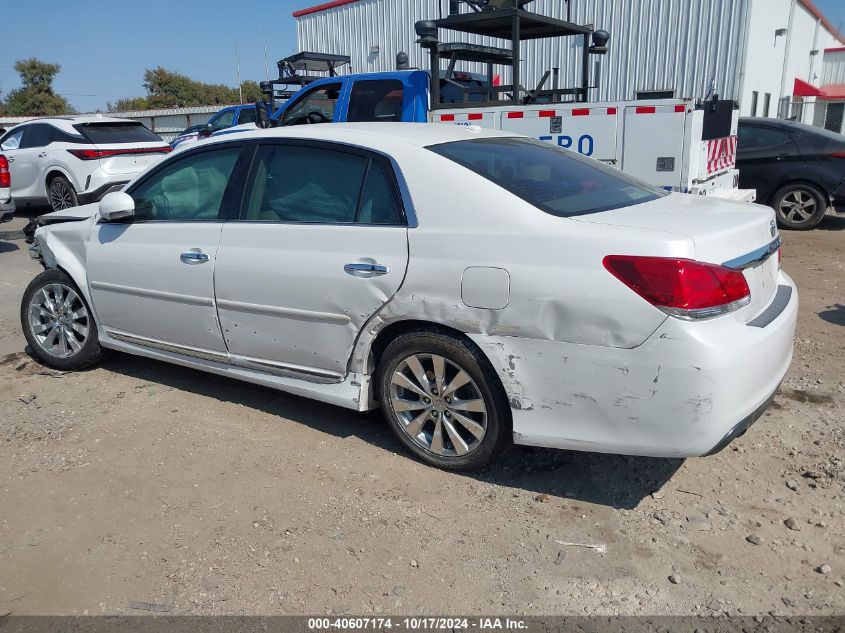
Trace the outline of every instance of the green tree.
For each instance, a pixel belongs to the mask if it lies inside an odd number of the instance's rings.
[[[22,87],[9,92],[2,106],[4,113],[11,116],[25,116],[29,115],[44,116],[73,113],[73,109],[64,97],[56,94],[53,89],[53,80],[61,69],[61,65],[44,62],[35,58],[30,58],[16,61],[14,67],[21,77]]]
[[[238,89],[221,84],[210,84],[194,80],[181,73],[160,67],[145,70],[143,86],[147,92],[146,96],[118,100],[117,102],[108,104],[108,109],[112,111],[216,105],[239,103],[240,97]],[[245,81],[241,84],[244,102],[251,102],[261,97],[260,87],[256,81]]]

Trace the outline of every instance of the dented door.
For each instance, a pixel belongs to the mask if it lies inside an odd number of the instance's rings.
[[[407,229],[389,163],[381,158],[325,142],[298,146],[286,142],[259,146],[249,179],[240,221],[227,223],[222,234],[215,276],[216,299],[221,326],[233,362],[250,368],[333,381],[344,375],[354,341],[365,322],[393,296],[403,281],[408,258]]]

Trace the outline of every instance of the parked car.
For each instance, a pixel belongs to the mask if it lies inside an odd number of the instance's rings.
[[[4,155],[0,154],[0,223],[4,223],[13,219],[15,211],[15,204],[11,197],[11,182],[8,159]]]
[[[139,122],[123,119],[94,116],[70,116],[37,119],[20,124],[10,129],[0,139],[0,154],[8,160],[11,183],[11,194],[18,208],[49,204],[55,211],[99,200],[107,193],[119,189],[171,150],[169,145]]]
[[[203,139],[218,131],[248,123],[256,123],[256,110],[254,104],[241,104],[222,109],[213,116],[207,123],[187,128],[171,141],[171,145],[174,149],[186,141],[194,141]]]
[[[741,118],[739,128],[737,166],[740,171],[740,188],[757,189],[757,201],[774,207],[779,225],[784,228],[804,230],[813,228],[822,220],[829,206],[845,213],[845,136],[798,122],[760,118]]]
[[[262,129],[206,141],[178,152],[102,202],[43,216],[31,247],[47,268],[28,285],[21,303],[22,328],[35,355],[48,365],[71,371],[97,362],[107,348],[124,351],[283,390],[359,411],[380,407],[399,440],[423,461],[448,469],[472,469],[486,465],[506,442],[590,451],[677,457],[711,454],[745,431],[770,402],[790,363],[797,310],[796,286],[780,268],[780,242],[772,211],[766,207],[664,192],[590,158],[512,133],[438,124],[366,123]]]

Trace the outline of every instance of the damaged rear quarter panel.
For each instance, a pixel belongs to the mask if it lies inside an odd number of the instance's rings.
[[[360,338],[349,369],[363,373],[368,346],[384,325],[403,320],[417,320],[444,325],[468,334],[503,336],[630,349],[642,343],[667,317],[637,296],[603,268],[602,259],[608,254],[631,254],[641,252],[669,256],[690,256],[693,252],[690,238],[645,230],[610,227],[551,216],[471,171],[451,163],[433,153],[413,154],[414,167],[402,169],[416,210],[419,226],[408,230],[409,262],[404,283],[393,299],[368,323]],[[465,269],[478,266],[505,269],[510,277],[509,305],[499,310],[467,307],[461,299],[461,280]],[[433,187],[427,174],[438,173],[438,186]],[[401,168],[406,157],[396,155]]]

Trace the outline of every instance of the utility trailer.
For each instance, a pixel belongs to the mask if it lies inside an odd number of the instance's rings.
[[[407,53],[398,54],[396,72],[339,75],[337,70],[349,64],[349,56],[304,52],[279,61],[279,80],[261,83],[270,104],[277,98],[276,85],[293,83],[301,88],[276,110],[265,105],[267,117],[259,116],[258,125],[279,125],[370,120],[418,122],[423,121],[494,128],[524,134],[596,158],[656,186],[685,193],[715,196],[749,202],[756,198],[753,190],[739,190],[736,163],[738,111],[735,101],[719,99],[715,92],[707,99],[663,99],[639,101],[590,102],[591,61],[606,54],[611,34],[594,28],[533,13],[524,8],[534,0],[453,0],[449,17],[416,22],[417,43],[430,53],[430,73],[409,69]],[[560,68],[550,68],[533,89],[520,84],[520,48],[522,41],[564,37],[580,38],[582,55],[575,85],[560,87]],[[483,36],[511,42],[509,48],[440,40],[440,30]],[[487,73],[478,75],[457,70],[458,63],[483,64]],[[293,111],[309,111],[312,97],[316,108],[313,120],[287,116]],[[367,90],[366,86],[392,81],[397,88],[389,91]],[[510,70],[511,84],[496,83],[502,69]],[[596,84],[600,77],[600,62],[595,62],[591,73]],[[217,134],[238,132],[237,126]]]

